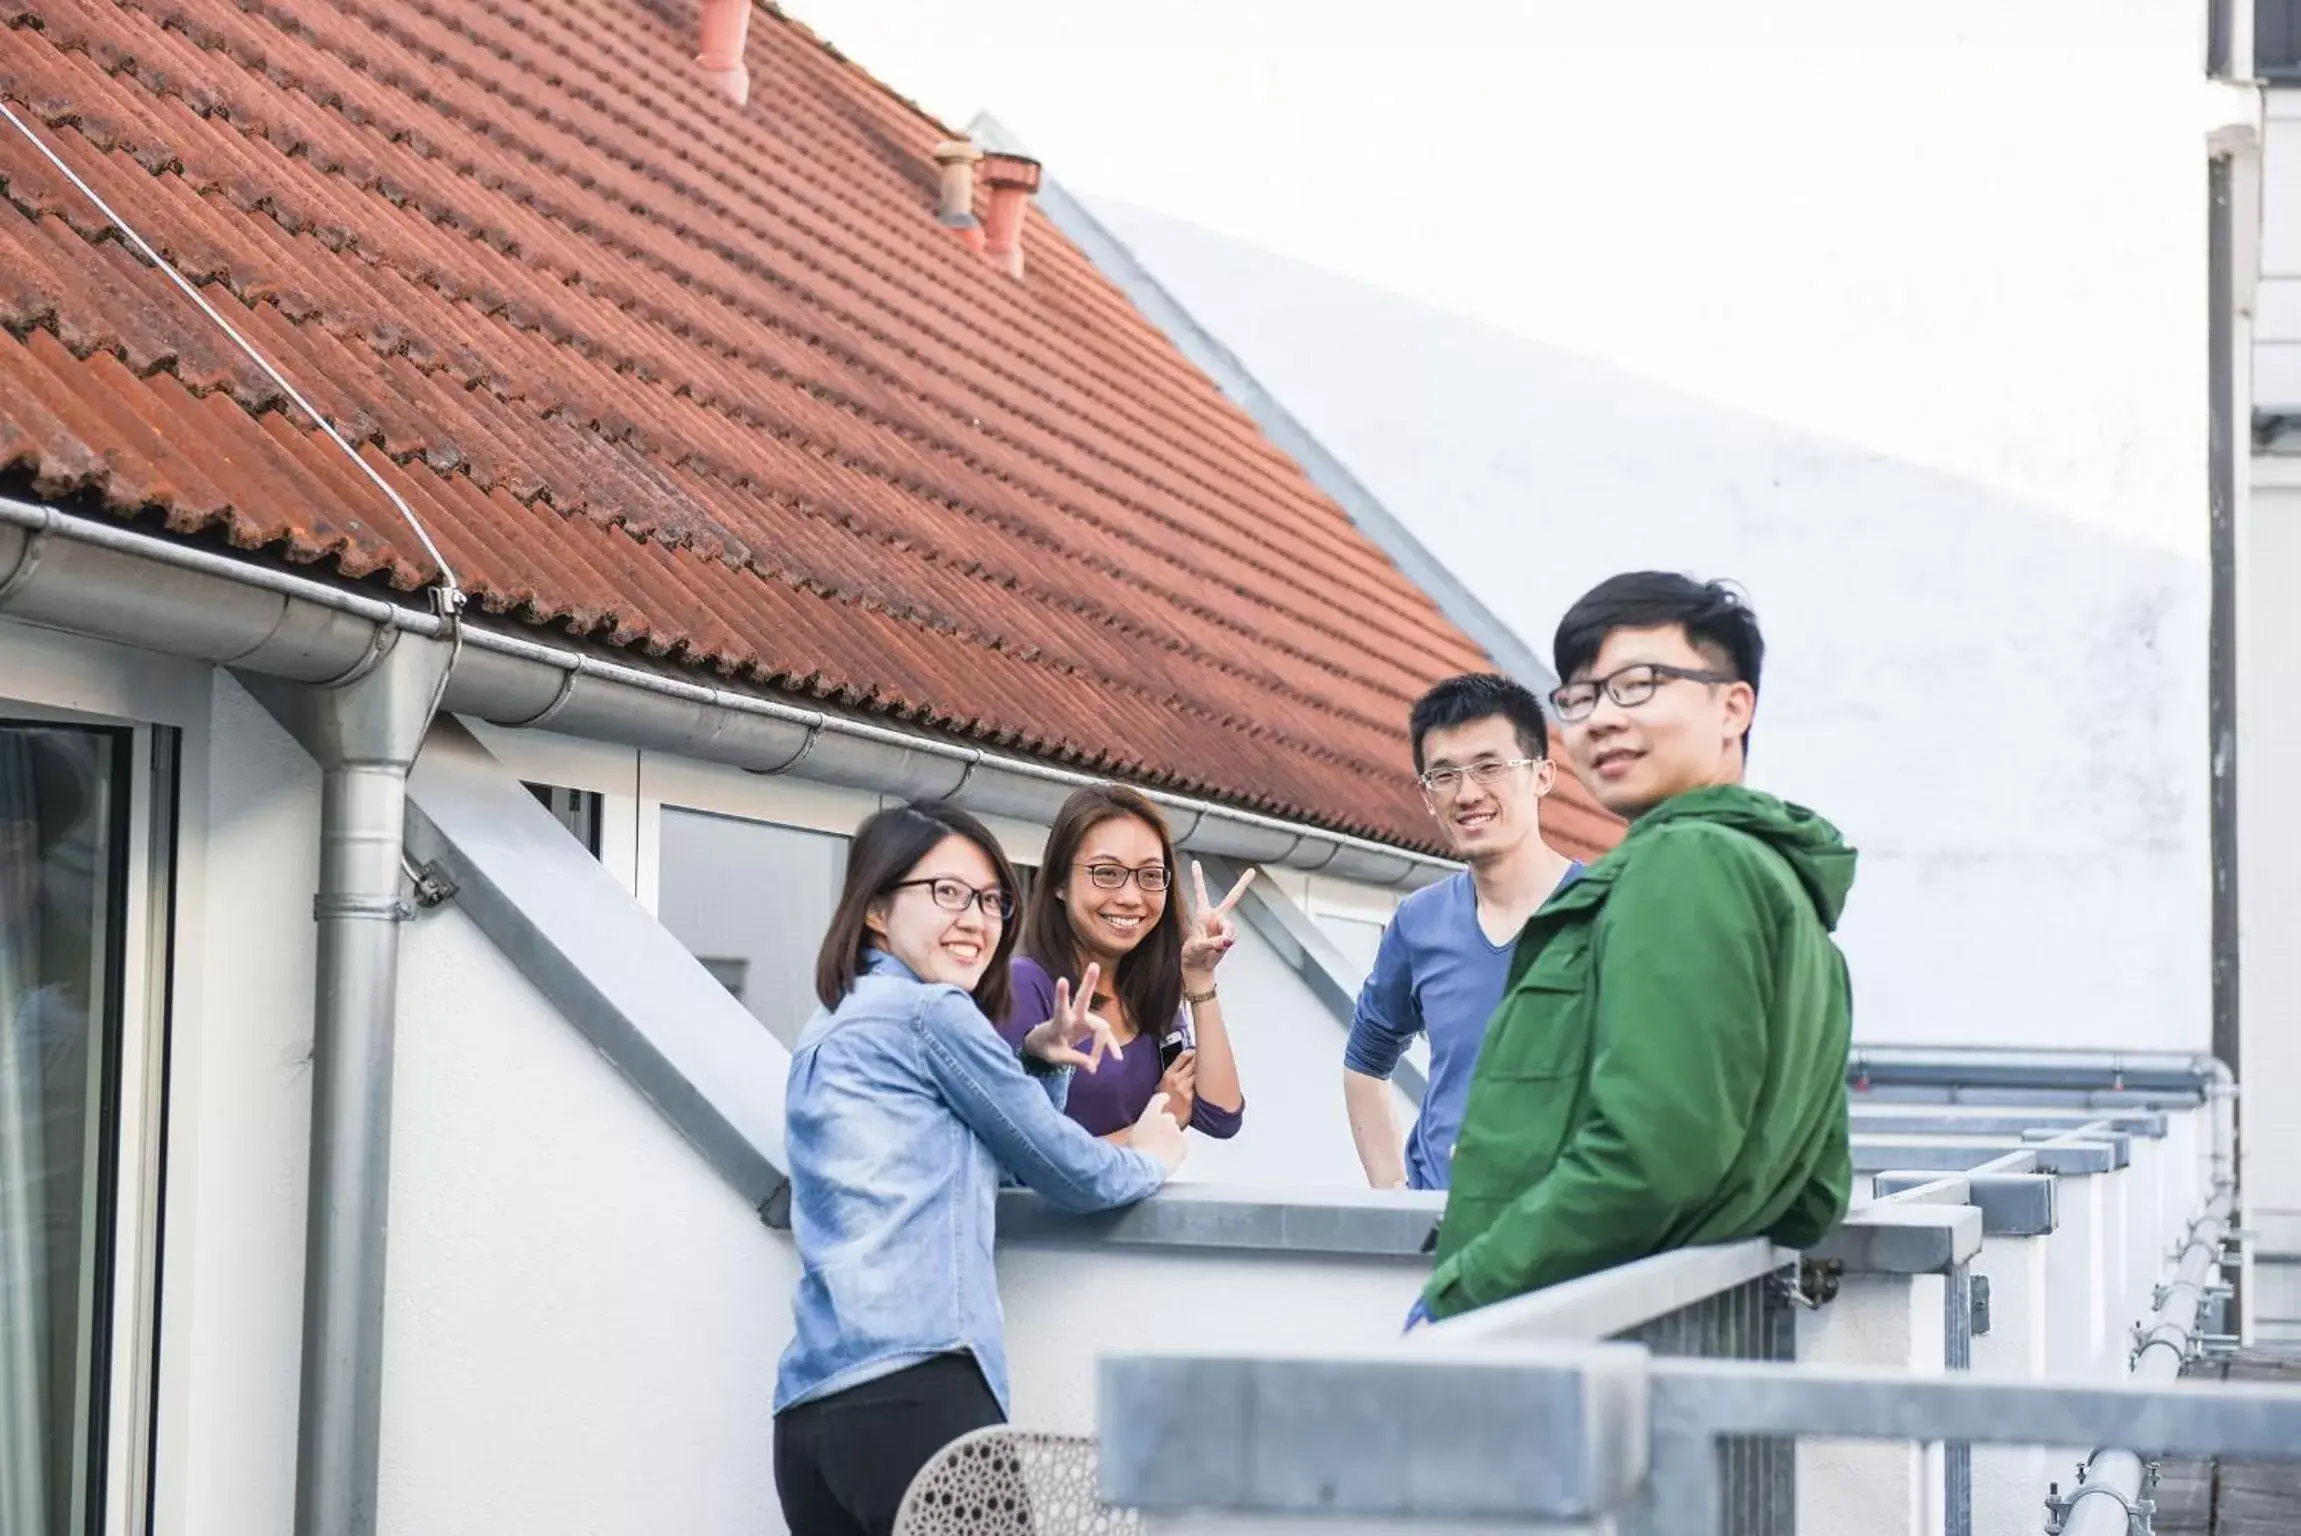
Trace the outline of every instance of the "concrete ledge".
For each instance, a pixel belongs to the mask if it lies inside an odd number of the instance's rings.
[[[2158,1091],[2209,1091],[2214,1081],[2214,1062],[2202,1053],[2162,1052],[2050,1051],[1977,1047],[1871,1047],[1856,1047],[1848,1057],[1848,1083],[2007,1088],[2019,1090]]]
[[[1848,1272],[1860,1274],[1944,1274],[1957,1265],[1969,1261],[1982,1247],[1984,1222],[1981,1211],[1973,1206],[1891,1203],[1861,1207],[1808,1254],[1811,1259],[1840,1262]]]
[[[2112,1167],[2120,1169],[2131,1165],[2132,1135],[2114,1130],[2088,1131],[2081,1134],[2047,1128],[2034,1127],[2022,1133],[2022,1140],[2048,1146],[2096,1144],[2106,1145],[2112,1150]]]
[[[1198,1356],[1182,1354],[1120,1356],[1101,1361],[1097,1394],[1103,1499],[1113,1504],[1152,1511],[1219,1510],[1225,1513],[1383,1519],[1592,1520],[1617,1510],[1635,1493],[1647,1473],[1646,1351],[1632,1346],[1551,1346],[1535,1358],[1478,1347],[1387,1345],[1352,1353]]]
[[[1000,1242],[1264,1250],[1274,1252],[1427,1259],[1425,1247],[1445,1206],[1440,1192],[1327,1189],[1293,1191],[1218,1185],[1178,1184],[1127,1209],[1082,1215],[1057,1211],[1027,1189],[1002,1189],[996,1218]]]
[[[2116,1147],[2105,1141],[2026,1143],[2013,1138],[1977,1138],[1929,1140],[1854,1136],[1851,1144],[1855,1172],[1859,1173],[1916,1170],[1962,1171],[1984,1169],[1995,1172],[2104,1173],[2121,1166]]]
[[[2100,1112],[2176,1112],[2198,1108],[2207,1099],[2203,1090],[2173,1090],[2157,1091],[1971,1087],[1951,1085],[1876,1083],[1865,1089],[1855,1086],[1851,1093],[1855,1105],[1996,1107],[2025,1112],[2048,1109]]]
[[[1921,1136],[1926,1135],[1997,1136],[2064,1135],[2094,1127],[2149,1139],[2162,1139],[2167,1133],[2168,1115],[2161,1111],[2131,1111],[2094,1113],[2083,1110],[2040,1110],[2029,1112],[1960,1113],[1948,1108],[1928,1112],[1914,1107],[1855,1108],[1851,1113],[1852,1131],[1859,1135]]]
[[[2006,1173],[1960,1175],[1945,1181],[1939,1173],[1919,1171],[1893,1171],[1876,1174],[1872,1188],[1880,1199],[1902,1195],[1939,1183],[1954,1182],[1965,1190],[1960,1203],[1970,1204],[1982,1211],[1984,1236],[2038,1236],[2051,1233],[2057,1227],[2056,1177],[2048,1174]]]

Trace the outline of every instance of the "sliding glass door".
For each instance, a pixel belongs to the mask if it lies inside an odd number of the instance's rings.
[[[0,720],[0,1531],[27,1536],[89,1536],[104,1482],[103,1442],[110,1379],[111,1289],[120,1092],[119,1077],[132,732]]]

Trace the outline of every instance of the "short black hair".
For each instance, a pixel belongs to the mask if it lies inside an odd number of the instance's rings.
[[[1559,622],[1554,641],[1554,663],[1561,681],[1569,681],[1592,664],[1611,632],[1621,630],[1681,626],[1691,644],[1757,691],[1760,685],[1765,647],[1757,616],[1739,591],[1725,581],[1700,581],[1679,573],[1644,571],[1615,575],[1592,589],[1574,604]]]
[[[1523,751],[1537,759],[1548,757],[1548,726],[1539,701],[1532,691],[1510,678],[1496,674],[1465,674],[1443,680],[1425,692],[1412,708],[1409,724],[1414,771],[1419,775],[1425,768],[1425,741],[1430,731],[1456,728],[1482,719],[1501,718],[1511,723]]]

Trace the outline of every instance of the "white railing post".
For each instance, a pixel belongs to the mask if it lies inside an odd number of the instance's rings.
[[[1970,1369],[1975,1378],[2038,1382],[2051,1379],[2049,1328],[2054,1308],[2048,1281],[2048,1254],[2057,1226],[2055,1175],[2023,1172],[1967,1174],[1967,1199],[1983,1213],[1984,1243],[1971,1268],[1976,1295],[1986,1291],[1986,1305],[1976,1302]],[[1983,1445],[1972,1450],[1972,1531],[1980,1536],[2028,1532],[2036,1523],[2039,1494],[2060,1454],[2036,1447]],[[1908,1172],[1877,1175],[1876,1192],[1883,1199],[1939,1181],[1939,1174]]]
[[[1797,1356],[1800,1364],[1892,1368],[1923,1377],[1944,1374],[1948,1341],[1945,1314],[1947,1275],[1955,1266],[1969,1262],[1983,1246],[1983,1214],[1970,1205],[1878,1204],[1858,1209],[1810,1257],[1845,1267],[1835,1299],[1799,1317]],[[1939,1447],[1887,1442],[1852,1443],[1808,1438],[1798,1445],[1797,1502],[1799,1536],[1830,1536],[1859,1530],[1869,1536],[1944,1536],[1943,1460]]]

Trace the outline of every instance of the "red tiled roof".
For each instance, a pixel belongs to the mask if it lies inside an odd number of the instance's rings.
[[[691,8],[658,0],[0,0],[0,93],[320,407],[412,506],[482,611],[995,745],[1411,846],[1429,846],[1429,823],[1404,772],[1403,713],[1420,687],[1486,658],[1047,222],[1031,215],[1025,284],[991,269],[935,223],[932,146],[949,132],[771,10],[752,26],[748,110],[709,96],[692,72]],[[437,574],[388,501],[18,136],[0,126],[0,474],[39,493],[408,590]],[[1580,853],[1613,836],[1577,788],[1553,817],[1553,840]]]

